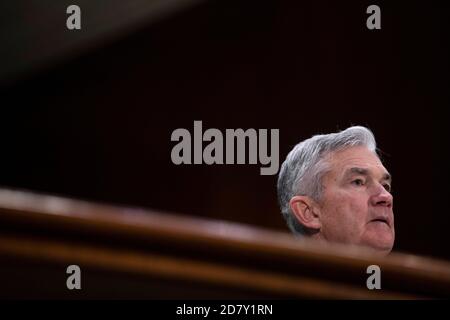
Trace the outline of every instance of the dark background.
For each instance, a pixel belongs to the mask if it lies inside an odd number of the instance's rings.
[[[144,207],[166,211],[246,223],[258,226],[287,231],[276,201],[276,176],[260,176],[259,165],[173,165],[170,158],[172,130],[184,127],[193,132],[193,120],[202,120],[204,129],[211,128],[280,128],[280,164],[294,144],[314,134],[333,132],[356,124],[368,126],[375,134],[385,165],[392,174],[397,239],[396,250],[450,259],[450,219],[448,209],[448,123],[445,110],[448,106],[449,65],[448,34],[445,27],[446,11],[441,3],[433,1],[238,1],[203,1],[108,41],[33,72],[26,73],[2,85],[0,124],[1,151],[0,162],[0,185],[104,202]],[[366,7],[378,3],[382,13],[382,30],[366,29]],[[59,43],[48,38],[30,38],[26,48],[28,56]],[[20,28],[2,32],[2,51],[7,53],[9,40],[20,36]],[[95,17],[83,10],[83,33],[95,24]],[[1,64],[5,69],[20,59],[3,54]],[[65,6],[63,1],[60,28],[65,28]],[[10,19],[23,26],[27,26],[27,21]],[[70,37],[72,31],[67,30],[58,36]]]

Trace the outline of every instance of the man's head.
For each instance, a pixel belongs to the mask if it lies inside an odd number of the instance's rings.
[[[288,155],[281,167],[278,182],[278,193],[281,209],[289,227],[294,233],[327,241],[366,246],[383,253],[389,253],[393,246],[395,236],[393,210],[393,200],[390,192],[391,178],[376,153],[376,142],[371,131],[363,127],[355,126],[340,132],[324,135],[317,135],[296,145]]]

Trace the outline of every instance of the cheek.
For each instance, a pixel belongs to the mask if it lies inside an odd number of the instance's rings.
[[[357,220],[361,223],[365,223],[367,218],[368,210],[368,199],[366,195],[358,194],[348,195],[347,200],[349,213]]]
[[[367,199],[363,195],[341,191],[339,192],[336,191],[329,195],[323,207],[323,221],[325,227],[333,232],[341,233],[341,236],[347,238],[351,238],[362,233],[367,217]]]

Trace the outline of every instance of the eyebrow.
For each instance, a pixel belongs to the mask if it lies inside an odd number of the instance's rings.
[[[348,168],[345,174],[345,176],[347,176],[351,174],[357,174],[367,176],[369,175],[369,170],[365,168],[355,167],[353,167],[349,169]],[[389,182],[390,184],[392,181],[392,177],[389,173],[385,173],[383,176],[382,180],[385,180]]]

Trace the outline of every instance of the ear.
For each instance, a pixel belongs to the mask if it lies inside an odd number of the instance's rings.
[[[292,211],[299,222],[307,228],[315,231],[319,231],[321,227],[320,214],[319,216],[320,210],[313,199],[307,196],[295,196],[291,198],[290,203],[291,212]]]

